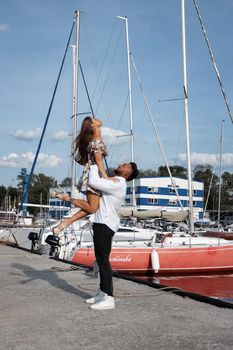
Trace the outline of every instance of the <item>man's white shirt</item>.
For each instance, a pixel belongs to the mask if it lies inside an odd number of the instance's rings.
[[[89,178],[89,185],[95,189],[101,191],[101,194],[99,207],[96,212],[91,217],[91,221],[97,223],[101,223],[107,225],[112,231],[116,232],[119,228],[120,220],[117,211],[121,206],[126,194],[126,189],[127,187],[125,178],[118,176],[115,177],[120,181],[115,182],[111,180],[105,179],[100,177],[99,174],[97,165],[92,165],[90,169]]]

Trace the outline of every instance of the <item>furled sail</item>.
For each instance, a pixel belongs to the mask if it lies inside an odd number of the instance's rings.
[[[188,217],[188,211],[181,211],[173,212],[157,210],[150,210],[140,211],[135,209],[131,209],[121,208],[118,211],[118,215],[121,217],[128,217],[130,216],[142,219],[162,218],[168,221],[182,221],[187,219]]]

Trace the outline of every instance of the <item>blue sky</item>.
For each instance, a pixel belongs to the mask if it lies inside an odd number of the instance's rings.
[[[0,36],[1,46],[0,85],[0,137],[1,141],[0,156],[0,185],[17,185],[16,178],[23,166],[30,171],[50,102],[73,19],[75,10],[81,10],[80,41],[80,58],[96,115],[104,122],[103,134],[109,150],[108,165],[113,166],[130,159],[130,143],[128,137],[121,137],[116,139],[115,135],[128,135],[129,127],[126,45],[124,21],[118,20],[115,16],[127,16],[129,23],[129,34],[130,46],[153,117],[169,164],[187,166],[184,158],[185,148],[185,135],[183,101],[161,102],[158,100],[182,98],[183,92],[181,26],[181,9],[180,0],[65,0],[9,0],[0,2]],[[222,120],[224,120],[223,170],[233,171],[232,132],[233,128],[211,62],[192,0],[186,0],[188,86],[190,128],[193,168],[197,164],[212,164],[218,170],[219,140]],[[42,172],[59,180],[70,175],[71,119],[72,51],[70,47],[67,57],[58,90],[48,124],[40,155],[34,173]],[[232,28],[233,2],[229,0],[200,0],[197,1],[231,108],[233,108],[233,57]],[[155,137],[134,71],[132,66],[132,90],[135,160],[141,169],[155,169],[164,162]],[[79,78],[79,113],[88,112],[89,108],[82,81]],[[78,126],[83,118],[79,117]]]

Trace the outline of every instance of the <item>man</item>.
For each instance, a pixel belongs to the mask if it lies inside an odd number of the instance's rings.
[[[118,230],[120,221],[117,211],[120,207],[125,197],[127,188],[126,181],[130,181],[138,176],[138,172],[137,165],[132,162],[119,165],[114,171],[118,180],[117,182],[102,178],[99,175],[97,165],[92,165],[89,176],[89,185],[102,193],[100,200],[99,207],[96,212],[92,215],[91,221],[93,222],[93,236],[96,260],[98,264],[100,277],[100,291],[94,296],[86,300],[86,304],[90,304],[90,308],[94,310],[102,310],[113,309],[115,305],[113,294],[112,269],[109,260],[111,249],[112,238],[115,232]],[[78,207],[81,203],[82,204],[80,200],[71,198],[71,202]]]

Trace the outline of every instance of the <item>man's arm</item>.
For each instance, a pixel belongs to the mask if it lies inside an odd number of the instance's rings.
[[[95,189],[108,193],[113,194],[115,193],[115,191],[122,189],[122,181],[120,180],[116,182],[114,182],[111,180],[105,179],[100,177],[98,172],[98,168],[97,165],[91,165],[90,169],[89,178],[89,182],[88,180],[89,185]]]

